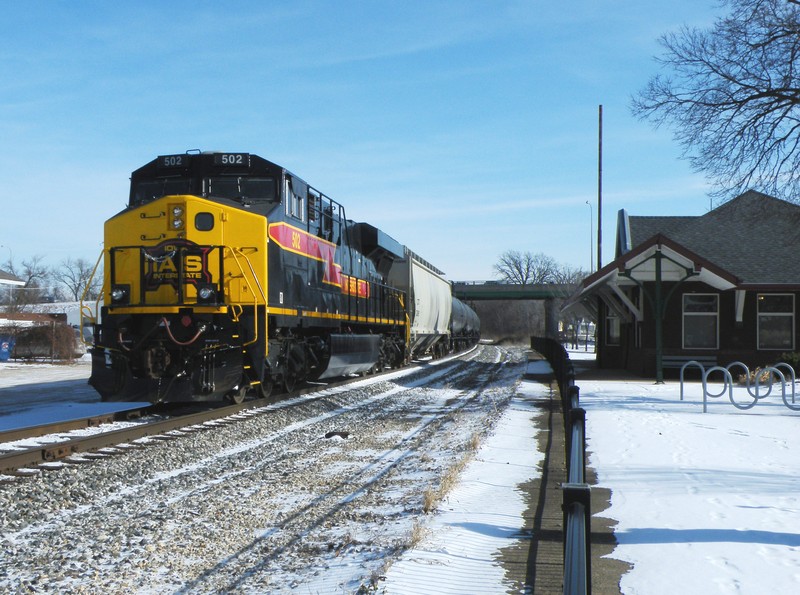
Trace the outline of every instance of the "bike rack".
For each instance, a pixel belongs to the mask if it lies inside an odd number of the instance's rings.
[[[773,386],[772,377],[777,377],[781,382],[782,401],[787,408],[794,411],[800,411],[800,405],[796,405],[796,379],[794,369],[787,363],[781,362],[757,370],[755,381],[751,386],[750,378],[751,374],[747,365],[740,361],[736,361],[724,366],[713,366],[707,369],[699,362],[691,359],[680,368],[680,400],[684,400],[684,373],[686,368],[690,366],[696,366],[700,368],[702,376],[703,398],[703,412],[707,413],[707,400],[722,397],[727,391],[730,402],[737,408],[741,410],[748,410],[755,406],[758,402],[771,394]],[[736,401],[733,392],[734,383],[731,368],[742,368],[745,373],[747,392],[753,398],[752,402],[743,404]],[[723,388],[719,393],[713,394],[708,390],[708,377],[715,372],[721,372],[723,376]],[[761,394],[761,376],[768,372],[770,381],[767,385],[766,393]],[[786,374],[782,372],[780,368],[786,369],[791,379],[791,405],[788,399]]]

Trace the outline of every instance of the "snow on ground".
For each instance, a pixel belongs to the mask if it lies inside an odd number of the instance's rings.
[[[582,405],[587,411],[587,433],[590,465],[597,470],[599,484],[612,490],[611,505],[602,515],[618,520],[616,535],[619,545],[611,555],[633,565],[620,581],[623,594],[697,593],[712,594],[794,593],[800,591],[800,413],[787,409],[776,393],[746,412],[735,408],[725,397],[714,399],[703,414],[701,386],[696,382],[688,383],[684,402],[679,399],[679,381],[657,385],[646,379],[636,381],[584,380],[578,375]],[[504,593],[503,571],[496,560],[500,549],[506,547],[521,523],[522,497],[517,486],[536,474],[541,455],[535,453],[535,426],[531,400],[545,394],[543,386],[523,380],[516,398],[436,513],[422,518],[422,539],[390,566],[379,588],[387,593]],[[11,382],[10,368],[0,366],[0,388]],[[591,354],[572,352],[576,367]]]
[[[644,379],[636,382],[582,381],[578,376],[581,404],[587,411],[587,433],[590,465],[597,470],[599,484],[612,490],[611,507],[602,514],[620,522],[615,530],[619,544],[611,556],[631,563],[634,568],[621,579],[622,593],[651,595],[681,593],[726,594],[797,593],[800,589],[800,414],[784,406],[778,390],[748,411],[739,410],[725,397],[710,400],[707,414],[703,412],[701,383],[687,382],[684,402],[680,400],[680,382],[672,380],[660,385]],[[737,401],[747,402],[746,388],[737,388]],[[715,394],[721,393],[721,384],[709,388]],[[573,352],[573,361],[582,356]]]
[[[495,561],[501,549],[507,547],[512,539],[519,539],[522,515],[526,508],[524,497],[517,486],[539,474],[538,466],[544,457],[537,450],[535,420],[538,415],[533,404],[536,399],[549,399],[549,388],[541,384],[525,382],[518,392],[519,397],[513,400],[491,436],[482,446],[472,462],[461,476],[459,484],[447,497],[431,520],[424,525],[425,536],[415,548],[407,552],[389,567],[385,584],[385,593],[416,595],[422,593],[457,594],[476,593],[505,593],[503,568]],[[548,364],[536,362],[540,366]]]
[[[121,403],[117,402],[101,403],[99,396],[88,384],[91,367],[91,358],[87,355],[70,363],[34,363],[15,360],[0,362],[0,431],[80,418],[143,407],[145,403]],[[58,400],[53,398],[54,390],[61,396]]]

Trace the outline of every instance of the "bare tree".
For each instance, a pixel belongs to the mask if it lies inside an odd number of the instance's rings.
[[[67,290],[69,297],[77,301],[81,299],[91,279],[91,286],[88,287],[87,296],[90,299],[95,299],[99,293],[102,286],[102,280],[98,277],[92,278],[92,275],[94,267],[92,263],[82,258],[74,259],[68,258],[60,263],[59,267],[53,269],[51,273],[54,280],[62,285]]]
[[[585,269],[572,267],[568,265],[559,265],[554,272],[552,281],[556,283],[577,286],[583,279],[590,274],[584,270]]]
[[[685,27],[660,39],[665,52],[658,60],[669,74],[654,76],[632,102],[633,113],[658,125],[667,123],[673,127],[677,139],[694,168],[705,173],[714,184],[714,194],[725,199],[752,187],[800,203],[800,15],[800,0],[723,0],[722,5],[730,8],[728,16],[721,18],[708,30]]]
[[[541,253],[535,254],[528,252],[523,253],[515,250],[507,250],[501,255],[499,260],[494,266],[495,271],[499,278],[509,283],[524,285],[552,282],[558,265],[553,258]]]
[[[15,312],[22,311],[31,304],[38,303],[47,292],[46,288],[49,275],[48,269],[43,264],[44,256],[36,255],[31,258],[23,261],[21,267],[16,266],[11,258],[5,265],[7,271],[25,282],[23,286],[10,288],[7,303],[7,310]]]

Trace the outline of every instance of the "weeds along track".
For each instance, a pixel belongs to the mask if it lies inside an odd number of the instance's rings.
[[[269,407],[269,414],[244,417],[237,422],[167,443],[155,441],[148,447],[84,467],[69,467],[38,478],[5,486],[0,496],[0,526],[8,555],[0,572],[0,590],[46,583],[52,588],[70,593],[102,589],[108,592],[254,592],[300,584],[310,568],[325,572],[356,557],[366,583],[379,573],[385,561],[405,547],[422,512],[424,491],[440,486],[443,475],[468,453],[475,436],[487,431],[507,403],[523,370],[521,352],[483,345],[463,358],[438,361],[409,373],[398,373],[316,393],[313,399],[297,399]]]

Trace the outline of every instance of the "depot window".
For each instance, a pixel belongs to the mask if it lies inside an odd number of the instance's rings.
[[[621,337],[620,326],[620,318],[610,311],[607,311],[605,322],[605,344],[611,346],[619,346]]]
[[[683,349],[717,349],[719,338],[719,296],[715,294],[683,294]]]
[[[794,294],[758,294],[757,299],[757,310],[758,322],[757,327],[758,341],[758,349],[771,350],[794,350]]]

